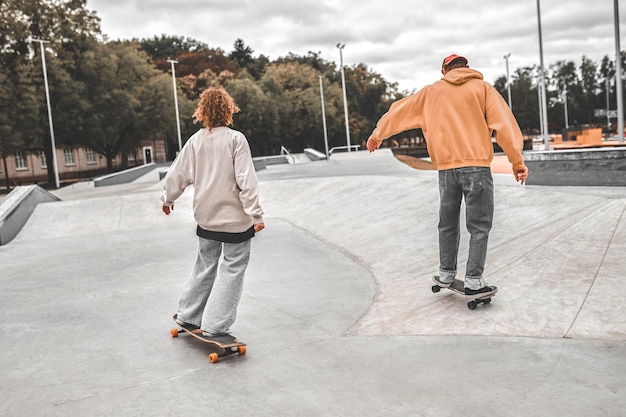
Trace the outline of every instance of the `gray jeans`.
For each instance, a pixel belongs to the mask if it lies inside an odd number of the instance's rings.
[[[200,326],[203,331],[214,334],[230,333],[230,326],[234,323],[243,287],[244,278],[250,255],[251,239],[241,243],[224,243],[209,239],[199,238],[199,249],[197,259],[190,277],[183,291],[179,302],[178,319],[193,325]],[[223,260],[219,262],[223,251]]]
[[[439,274],[442,282],[450,282],[456,277],[458,252],[460,237],[460,211],[463,198],[466,206],[466,226],[470,235],[469,250],[466,268],[465,287],[475,290],[486,285],[483,278],[484,265],[486,258],[488,239],[492,225],[494,208],[494,194],[493,181],[490,168],[484,167],[464,167],[454,169],[439,171],[439,186],[440,198],[439,221],[439,243],[440,261]]]

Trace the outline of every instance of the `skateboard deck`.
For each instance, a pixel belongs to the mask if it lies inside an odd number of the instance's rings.
[[[431,287],[433,293],[437,293],[443,289],[447,289],[470,299],[467,305],[470,310],[476,309],[479,304],[489,304],[498,291],[497,287],[493,286],[491,287],[495,289],[495,291],[487,293],[471,295],[466,295],[465,293],[464,282],[457,279],[454,280],[450,287],[443,287],[438,284],[437,280],[433,276],[433,280],[436,284]]]
[[[176,317],[173,317],[173,319],[179,327],[171,329],[171,336],[174,338],[178,337],[180,333],[186,333],[203,342],[218,348],[218,352],[214,352],[208,355],[209,362],[214,363],[218,362],[221,358],[229,356],[234,354],[243,355],[246,353],[246,344],[239,341],[234,336],[228,335],[222,335],[209,337],[202,334],[202,330],[195,326],[184,326],[176,322]]]

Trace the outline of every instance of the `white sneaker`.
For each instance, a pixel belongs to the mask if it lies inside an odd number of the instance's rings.
[[[439,286],[443,288],[449,288],[454,281],[454,278],[453,280],[449,282],[445,282],[441,281],[439,276],[438,275],[434,275],[436,276],[433,276],[433,281]]]

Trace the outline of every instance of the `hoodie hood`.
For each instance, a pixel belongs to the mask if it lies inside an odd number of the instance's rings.
[[[476,79],[483,80],[483,74],[475,70],[468,68],[455,68],[447,73],[442,79],[450,84],[459,85],[463,84],[472,79]]]

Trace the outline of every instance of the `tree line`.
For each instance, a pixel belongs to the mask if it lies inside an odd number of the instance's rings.
[[[274,59],[258,54],[241,39],[236,39],[230,52],[187,37],[162,35],[151,38],[109,41],[101,32],[98,14],[87,9],[85,0],[4,0],[0,5],[0,120],[0,151],[4,158],[18,149],[27,152],[44,152],[48,161],[52,154],[39,44],[31,39],[46,39],[46,63],[56,144],[58,148],[79,146],[91,149],[106,158],[109,172],[115,158],[120,154],[123,168],[143,140],[165,140],[170,160],[175,156],[178,146],[170,60],[176,60],[175,71],[183,142],[200,127],[192,123],[192,115],[200,92],[210,86],[222,86],[232,95],[242,111],[235,116],[235,127],[247,136],[254,156],[278,154],[282,146],[295,153],[307,147],[325,148],[319,84],[322,80],[329,146],[346,146],[340,67],[313,52],[303,55],[290,54]],[[579,68],[572,62],[558,62],[548,71],[550,129],[557,129],[564,123],[559,91],[566,87],[570,124],[598,124],[593,109],[606,108],[606,94],[614,98],[614,66],[607,56],[599,66],[584,57]],[[344,67],[352,143],[359,144],[366,140],[378,119],[394,101],[408,94],[364,64]],[[532,135],[539,127],[536,67],[517,69],[512,78],[513,110],[523,131]],[[502,76],[493,84],[507,98],[506,77]],[[50,183],[53,177],[52,164],[48,164]],[[408,132],[398,136],[415,136],[420,132]]]
[[[545,69],[547,111],[548,111],[549,132],[558,133],[567,126],[577,128],[588,126],[602,126],[606,133],[615,134],[615,117],[611,120],[611,130],[604,110],[617,110],[615,61],[605,55],[599,64],[583,55],[579,66],[573,61],[558,61]],[[529,135],[538,133],[540,129],[539,122],[539,110],[540,70],[539,66],[517,68],[511,78],[512,109],[522,130]],[[507,77],[503,75],[495,81],[494,86],[508,100]],[[626,63],[626,54],[622,51],[620,55],[622,69]]]

